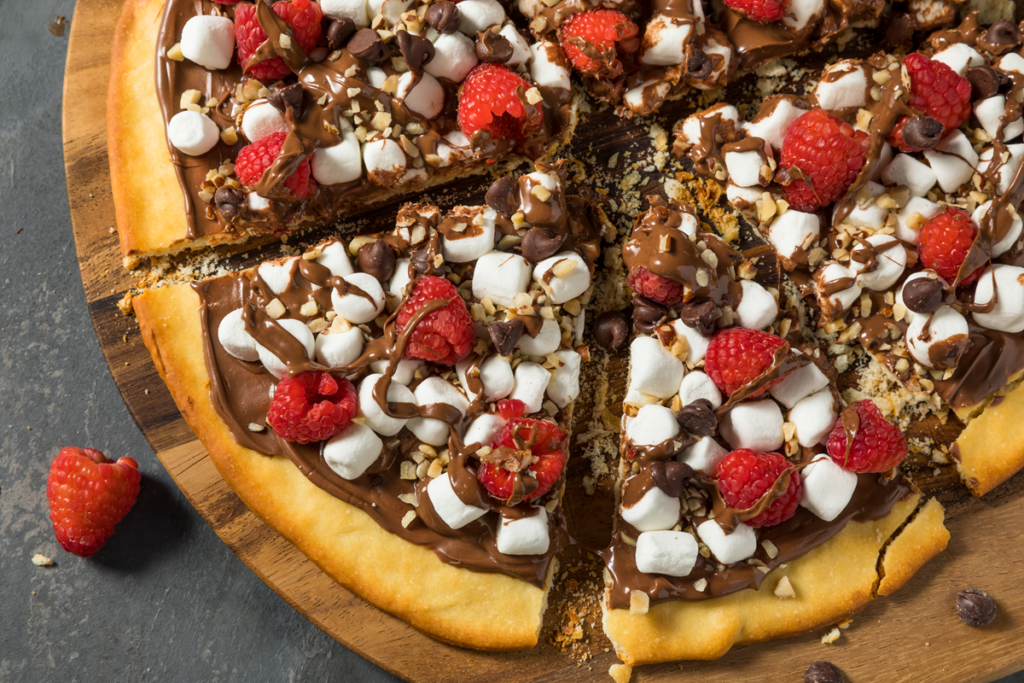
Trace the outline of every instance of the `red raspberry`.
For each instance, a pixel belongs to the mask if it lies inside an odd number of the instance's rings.
[[[786,5],[778,0],[725,0],[725,4],[738,13],[754,21],[762,23],[768,23],[781,20],[785,15]]]
[[[718,331],[712,338],[708,346],[705,359],[705,371],[720,389],[728,395],[737,389],[748,384],[773,365],[776,352],[786,346],[786,342],[776,335],[761,331],[742,328],[729,328]]]
[[[967,118],[971,112],[971,85],[967,79],[960,76],[944,63],[930,59],[918,53],[911,53],[902,60],[910,76],[911,88],[910,107],[934,119],[943,125],[943,137],[959,127]],[[903,142],[902,127],[910,118],[904,115],[897,122],[893,130],[887,138],[888,142],[904,152],[919,151]]]
[[[807,112],[796,119],[786,131],[779,164],[784,169],[797,168],[801,174],[792,173],[793,180],[785,187],[785,197],[790,206],[798,211],[811,212],[838,199],[846,192],[867,158],[869,137],[864,131],[855,130],[851,125],[829,112],[818,109]]]
[[[537,499],[549,491],[562,474],[567,460],[567,438],[565,432],[551,422],[526,418],[513,418],[502,429],[494,439],[491,446],[495,450],[503,446],[525,452],[537,460],[528,465],[528,471],[537,482],[537,488],[523,497],[527,500]],[[513,481],[515,472],[493,463],[481,463],[476,476],[492,496],[501,500],[508,500],[513,494]]]
[[[521,400],[515,399],[507,399],[496,402],[497,411],[502,418],[507,421],[517,417],[522,417],[526,412],[525,404]]]
[[[682,284],[651,272],[642,266],[636,266],[630,269],[627,279],[627,284],[635,293],[668,306],[678,305],[683,302],[684,289]]]
[[[283,132],[269,135],[242,148],[239,152],[235,164],[235,174],[243,184],[251,188],[255,186],[280,153],[287,135]],[[315,181],[311,178],[310,163],[308,158],[300,163],[294,173],[284,181],[284,185],[295,198],[302,199],[308,197],[316,187]]]
[[[420,359],[444,365],[453,366],[468,355],[473,345],[474,335],[473,323],[465,303],[452,283],[446,279],[435,276],[424,276],[418,280],[412,292],[397,314],[396,329],[400,333],[420,308],[434,300],[448,300],[448,304],[431,312],[421,319],[409,337],[404,354],[405,359]]]
[[[482,63],[473,69],[464,80],[458,95],[458,123],[464,134],[469,138],[480,129],[487,130],[493,137],[512,141],[519,145],[524,141],[528,134],[540,126],[542,117],[541,110],[525,103],[525,92],[533,86],[507,67],[498,64]]]
[[[268,423],[281,438],[303,444],[326,440],[347,428],[358,409],[358,397],[352,384],[346,378],[336,378],[327,372],[307,371],[292,377],[282,378],[277,386],[268,411]]]
[[[292,27],[292,37],[307,54],[314,49],[320,36],[322,13],[319,5],[311,0],[280,0],[272,6],[274,12]],[[243,3],[235,9],[235,30],[238,47],[238,62],[244,68],[259,46],[268,38],[257,20],[255,4]],[[265,83],[269,83],[287,77],[292,72],[280,57],[275,57],[257,63],[247,70],[245,74]]]
[[[963,209],[947,205],[945,211],[925,222],[919,233],[918,253],[922,264],[931,269],[948,282],[953,283],[977,235],[977,229],[967,212]],[[970,284],[979,278],[984,269],[983,265],[965,277],[960,284]]]
[[[785,470],[792,467],[791,463],[778,453],[760,453],[746,448],[730,452],[719,464],[717,470],[717,485],[726,504],[730,507],[741,510],[749,509],[773,486]],[[764,512],[745,522],[750,527],[774,526],[791,518],[795,513],[803,491],[801,476],[794,472],[784,493],[773,501]]]
[[[598,74],[605,78],[614,79],[622,73],[623,63],[617,56],[619,52],[628,54],[636,52],[640,45],[638,26],[621,12],[609,9],[596,9],[573,14],[559,28],[559,39],[566,55],[576,69],[587,74]],[[586,52],[596,52],[601,58],[594,59]]]
[[[908,449],[905,438],[901,431],[883,417],[875,404],[870,400],[862,400],[848,406],[846,410],[853,409],[859,419],[853,443],[847,455],[847,438],[842,416],[837,421],[828,439],[826,447],[828,453],[836,463],[848,470],[860,473],[875,472],[885,472],[899,465],[907,455]]]
[[[64,447],[50,465],[46,494],[50,509],[50,516],[57,539],[65,551],[88,558],[101,548],[113,533],[116,524],[122,520],[135,503],[140,487],[140,475],[137,462],[130,457],[122,457],[115,462],[106,458],[100,451],[88,448]]]

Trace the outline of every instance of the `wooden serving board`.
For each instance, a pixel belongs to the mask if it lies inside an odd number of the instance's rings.
[[[101,348],[130,413],[185,496],[227,545],[269,586],[313,623],[347,647],[406,680],[475,682],[608,680],[606,671],[617,661],[601,631],[596,603],[556,591],[540,643],[533,651],[507,654],[478,653],[437,643],[337,585],[290,544],[249,511],[219,475],[205,451],[178,412],[142,344],[134,319],[120,314],[116,304],[135,283],[121,265],[107,159],[105,115],[111,41],[123,0],[78,0],[71,32],[64,87],[64,148],[70,206],[85,293]],[[990,681],[1024,668],[1024,591],[1020,584],[1024,574],[1024,476],[1017,476],[980,501],[969,497],[949,470],[932,476],[930,465],[917,480],[945,504],[952,538],[947,551],[931,562],[901,591],[866,608],[835,645],[822,645],[819,633],[738,649],[717,662],[690,662],[641,668],[633,673],[636,681],[680,680],[696,674],[704,681],[799,680],[810,661],[825,659],[836,663],[852,682]],[[590,118],[577,133],[576,153],[606,161],[611,154],[649,144],[646,125],[621,121],[607,113]],[[953,604],[960,589],[973,586],[983,588],[997,599],[1001,613],[990,628],[969,629],[956,618]],[[567,511],[580,518],[596,504],[574,484],[567,494]],[[583,633],[571,651],[550,642],[572,632],[576,619],[565,616],[567,606],[578,616]],[[478,180],[456,184],[458,193],[480,196],[486,186]],[[594,584],[600,568],[584,566],[574,577]],[[372,212],[384,225],[393,220],[395,205]],[[576,548],[562,565],[576,567],[588,560]],[[667,129],[684,109],[674,105],[662,120]],[[570,476],[582,475],[586,465],[577,462]],[[235,260],[253,262],[256,250],[251,251]],[[610,513],[611,502],[595,503]]]

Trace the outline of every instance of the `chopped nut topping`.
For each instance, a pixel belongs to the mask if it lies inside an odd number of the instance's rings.
[[[36,552],[32,558],[32,563],[38,566],[52,566],[55,564],[53,560],[46,556]]]
[[[540,184],[536,184],[531,189],[530,194],[537,199],[543,202],[547,202],[551,197],[551,192],[547,188]]]
[[[796,594],[794,589],[788,576],[783,576],[779,581],[774,589],[774,593],[778,598],[783,599],[795,598]]]
[[[411,523],[417,518],[417,514],[415,510],[409,510],[403,517],[401,521],[403,528],[408,528]]]
[[[648,594],[638,590],[630,590],[630,615],[640,615],[645,614],[649,611],[650,599]]]
[[[272,319],[277,319],[286,313],[286,309],[283,303],[279,299],[275,298],[266,306],[266,312]]]
[[[251,422],[248,426],[249,431],[259,433],[265,431],[265,426],[259,423]]]
[[[185,59],[182,51],[180,42],[176,43],[169,48],[166,53],[166,57],[174,61],[181,62]]]

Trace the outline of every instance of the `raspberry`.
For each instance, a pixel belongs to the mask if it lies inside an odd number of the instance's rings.
[[[636,266],[630,269],[627,279],[627,284],[635,293],[668,306],[673,306],[682,303],[684,295],[684,289],[682,284],[651,272],[642,266]]]
[[[841,197],[847,190],[864,164],[867,156],[869,136],[827,111],[818,109],[807,112],[796,119],[786,131],[780,158],[780,166],[785,169],[797,168],[800,174],[791,173],[793,179],[785,188],[785,197],[790,206],[800,211],[811,212]]]
[[[719,464],[717,470],[717,484],[725,503],[730,507],[741,510],[751,508],[771,488],[786,469],[793,465],[778,453],[760,453],[747,448],[730,452]],[[795,513],[803,491],[801,477],[794,472],[785,491],[769,505],[765,511],[744,523],[751,527],[774,526],[791,518]]]
[[[845,411],[854,410],[859,420],[852,446],[847,455],[847,438],[842,416],[837,421],[827,441],[827,452],[836,463],[848,470],[860,473],[875,472],[885,472],[899,465],[908,453],[905,437],[899,429],[884,418],[875,404],[870,400],[862,400],[848,406]]]
[[[943,137],[959,127],[968,117],[971,111],[971,85],[967,79],[960,76],[944,63],[930,59],[918,53],[911,53],[904,58],[903,63],[910,77],[911,91],[909,106],[923,115],[933,118],[943,126]],[[913,152],[919,150],[904,143],[901,130],[910,117],[902,116],[886,140],[904,152]]]
[[[778,0],[725,0],[725,4],[738,13],[753,21],[764,23],[779,21],[785,17],[786,5]]]
[[[496,402],[497,411],[502,418],[507,421],[517,417],[522,417],[526,411],[523,401],[516,399],[506,399]]]
[[[474,335],[472,320],[465,303],[452,283],[446,279],[435,276],[424,276],[418,280],[410,296],[399,311],[395,328],[400,333],[418,310],[433,300],[448,300],[448,304],[429,313],[420,320],[410,335],[404,353],[405,359],[421,359],[444,365],[452,366],[468,355],[473,345]]]
[[[718,387],[728,395],[739,388],[748,384],[773,365],[776,352],[787,345],[783,339],[767,332],[742,328],[729,328],[718,331],[709,343],[705,359],[705,371]]]
[[[130,457],[122,457],[115,462],[106,458],[100,451],[88,448],[64,447],[50,465],[46,494],[50,509],[50,516],[57,539],[65,551],[83,557],[89,557],[101,548],[113,533],[115,525],[122,520],[135,503],[140,487],[140,475],[137,462]]]
[[[977,229],[967,212],[963,209],[951,206],[947,206],[945,211],[926,221],[919,232],[919,240],[918,251],[921,262],[925,267],[933,270],[948,282],[953,283],[977,235]],[[970,284],[979,278],[985,267],[981,266],[963,278],[960,284]]]
[[[236,175],[243,184],[251,188],[257,184],[265,172],[279,155],[288,134],[282,132],[269,135],[242,148],[239,152],[235,164]],[[293,174],[284,180],[284,185],[295,198],[302,199],[308,197],[315,188],[315,181],[310,178],[310,162],[308,158],[300,163]]]
[[[506,67],[498,64],[484,63],[474,68],[463,82],[458,95],[458,123],[464,134],[469,138],[480,129],[486,130],[495,138],[509,140],[519,145],[524,142],[528,134],[540,126],[542,117],[541,110],[525,103],[525,92],[532,87],[528,82]]]
[[[527,467],[528,471],[536,481],[536,488],[525,495],[524,500],[535,500],[549,491],[562,474],[567,458],[567,440],[565,432],[551,422],[526,418],[513,418],[502,429],[494,439],[491,447],[496,451],[502,446],[516,450],[519,456],[528,455],[536,459]],[[481,463],[476,476],[493,497],[508,501],[514,494],[514,479],[520,461],[513,457],[500,465],[490,462]]]
[[[596,9],[573,14],[559,28],[559,38],[566,56],[577,70],[589,74],[597,74],[609,79],[614,79],[623,72],[623,63],[618,57],[618,53],[635,53],[640,46],[638,26],[621,12],[609,9]],[[596,52],[599,58],[588,56],[588,51],[592,54]]]
[[[314,49],[320,36],[322,13],[318,4],[310,0],[281,0],[273,4],[273,11],[292,28],[292,38],[297,41],[300,47],[307,53]],[[238,60],[243,69],[261,44],[267,40],[267,36],[257,20],[255,4],[243,3],[235,9],[235,30],[238,47]],[[279,56],[256,63],[246,70],[245,74],[265,83],[269,83],[286,77],[293,72]]]
[[[281,438],[302,444],[326,440],[347,428],[358,409],[358,398],[353,386],[346,378],[336,378],[327,372],[307,371],[294,376],[281,379],[276,388],[268,412],[268,423]]]

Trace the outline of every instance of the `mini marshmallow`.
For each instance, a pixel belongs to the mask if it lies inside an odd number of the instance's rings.
[[[906,335],[908,349],[915,360],[927,367],[932,368],[939,364],[948,364],[951,359],[944,355],[940,360],[945,363],[933,363],[930,354],[931,349],[941,344],[945,346],[962,340],[964,346],[968,340],[969,330],[967,321],[960,313],[948,306],[943,306],[932,315],[916,315],[908,328]]]
[[[452,161],[472,156],[472,145],[468,138],[460,131],[453,131],[443,136],[444,137],[438,142],[437,153],[442,160],[441,167],[449,165]]]
[[[791,209],[775,218],[770,227],[768,239],[781,257],[792,260],[796,258],[799,252],[809,250],[820,237],[820,219],[816,214],[801,212]]]
[[[973,317],[976,322],[985,327],[1007,333],[1018,333],[1024,330],[1024,268],[1008,265],[995,264],[988,267],[981,276],[976,287],[974,301],[976,305],[983,306],[990,303],[995,292],[995,305],[990,313],[974,312]]]
[[[885,193],[885,187],[877,183],[869,181],[865,186],[868,201],[863,204],[856,202],[848,215],[841,221],[857,227],[878,228],[883,226],[887,211],[876,204],[875,199]],[[833,222],[835,222],[839,208],[838,202],[833,210]]]
[[[507,39],[512,46],[513,52],[511,57],[505,65],[512,67],[528,62],[530,58],[530,45],[520,32],[516,28],[514,24],[508,22],[501,30],[499,34]]]
[[[906,312],[904,315],[904,319],[908,324],[912,322],[916,316],[920,315],[906,307],[905,301],[903,297],[903,291],[910,282],[916,279],[930,277],[937,277],[936,273],[931,270],[922,271],[914,273],[908,276],[897,292],[895,301],[906,308]],[[943,289],[947,288],[948,284],[943,279],[939,278],[939,280],[943,285]]]
[[[579,344],[581,343],[585,329],[585,325],[586,311],[581,310],[580,314],[575,317],[573,327],[573,337],[574,343]]]
[[[406,166],[406,157],[404,152],[397,142],[389,138],[384,138],[363,144],[363,162],[371,179],[380,184],[387,185],[395,183],[393,176],[404,174]]]
[[[626,428],[626,435],[632,445],[639,446],[652,446],[674,438],[681,432],[673,410],[659,404],[649,404],[640,408],[637,414],[628,424]]]
[[[914,197],[923,197],[935,186],[937,179],[933,170],[927,165],[907,154],[902,153],[897,155],[882,171],[882,181],[887,185],[906,186]]]
[[[258,99],[246,107],[242,119],[241,127],[243,135],[251,142],[255,142],[274,133],[288,133],[290,128],[280,111],[265,99]]]
[[[995,186],[997,194],[1002,195],[1008,191],[1013,178],[1024,159],[1024,144],[1006,145],[1006,149],[1009,153],[1009,158],[998,167],[998,179]],[[978,172],[984,176],[991,166],[995,153],[995,147],[987,147],[982,153],[977,168]]]
[[[342,139],[338,144],[328,147],[321,147],[316,149],[311,158],[311,173],[318,183],[325,185],[332,185],[350,182],[360,179],[362,175],[362,168],[360,148],[360,144],[349,122],[342,118],[340,122],[342,135]]]
[[[472,281],[472,290],[474,298],[481,299],[486,296],[494,303],[510,308],[515,307],[515,296],[528,290],[531,274],[531,267],[526,259],[516,254],[498,251],[492,251],[478,258]]]
[[[415,372],[423,365],[423,361],[400,359],[392,377],[392,382],[407,386],[411,383],[415,376]],[[373,373],[382,374],[386,374],[388,368],[389,362],[387,359],[374,361],[370,363],[370,368]]]
[[[934,54],[930,59],[943,63],[948,66],[962,78],[970,67],[983,66],[986,64],[984,57],[974,49],[965,43],[955,43],[949,47]]]
[[[1012,52],[999,58],[995,68],[1002,71],[1009,72],[1014,72],[1024,76],[1024,58],[1018,53]]]
[[[937,215],[943,211],[943,207],[923,197],[911,197],[896,216],[895,236],[902,241],[912,245],[917,245],[920,229],[925,221]]]
[[[453,238],[442,234],[442,248],[444,259],[449,262],[456,263],[466,263],[477,259],[493,250],[495,242],[495,220],[497,216],[496,212],[488,207],[479,214],[479,218],[474,220],[462,233],[455,233]]]
[[[381,89],[388,76],[384,70],[378,67],[370,66],[366,70],[367,79],[372,87],[379,89]]]
[[[984,129],[993,140],[997,138],[1002,120],[1006,113],[1006,98],[1002,95],[996,95],[977,102],[974,106],[974,114]],[[1008,141],[1020,135],[1024,130],[1024,119],[1019,118],[1007,123],[1003,126],[1003,140]]]
[[[368,426],[352,423],[345,429],[328,440],[323,449],[323,457],[328,466],[343,479],[354,480],[361,476],[379,457],[383,448],[383,442]]]
[[[431,480],[427,486],[427,493],[431,504],[438,516],[452,529],[459,529],[483,516],[489,510],[464,503],[458,496],[454,490],[449,473],[446,472],[440,476]]]
[[[697,363],[705,358],[710,339],[705,337],[695,328],[689,326],[678,319],[671,323],[676,335],[687,340],[688,349],[686,361],[692,363]]]
[[[869,271],[860,270],[867,264],[857,261],[858,252],[863,258],[868,258],[869,248],[859,241],[851,253],[851,264],[858,273],[857,282],[864,288],[876,291],[888,290],[899,279],[907,265],[907,251],[896,238],[888,235],[873,235],[864,240],[874,248],[875,267]]]
[[[658,66],[674,66],[684,64],[686,59],[684,49],[693,30],[693,20],[672,17],[662,14],[656,14],[651,17],[644,34],[640,62],[647,65]]]
[[[268,286],[274,294],[281,294],[289,288],[298,261],[298,257],[292,257],[278,263],[270,262],[263,262],[257,269],[258,275]]]
[[[410,71],[405,73],[399,78],[396,96],[407,108],[427,119],[432,119],[439,115],[444,106],[445,98],[444,89],[436,79],[428,73],[422,73],[417,82],[417,77]]]
[[[697,526],[697,533],[716,559],[723,565],[728,565],[748,559],[756,552],[758,546],[756,534],[753,529],[744,523],[739,523],[732,533],[727,535],[715,520],[709,520]]]
[[[479,368],[479,379],[483,386],[484,401],[492,402],[506,397],[513,391],[515,383],[514,375],[509,361],[499,356],[492,356],[482,363]],[[457,363],[456,368],[457,375],[467,395],[471,401],[476,400],[477,394],[471,389],[467,380],[466,373],[470,365],[469,360],[464,360]]]
[[[796,425],[798,442],[801,446],[809,448],[823,442],[827,438],[835,424],[837,415],[832,394],[828,389],[824,389],[801,400],[789,411],[788,420]]]
[[[388,290],[390,294],[399,297],[403,297],[405,287],[412,281],[409,272],[411,261],[409,258],[401,258],[396,261],[395,271],[388,285]]]
[[[761,152],[756,150],[737,152],[725,152],[724,159],[730,182],[743,187],[759,186],[761,181],[761,168],[764,163]]]
[[[383,16],[389,25],[393,26],[401,22],[401,15],[407,11],[412,4],[412,0],[368,0],[368,14],[371,19],[379,14]]]
[[[432,376],[423,380],[413,391],[418,406],[427,406],[433,404],[445,404],[457,409],[464,417],[468,409],[470,403],[457,388],[447,381],[438,376]],[[407,426],[418,439],[430,445],[439,447],[447,444],[449,435],[449,428],[447,423],[439,419],[418,417],[409,420]]]
[[[724,401],[718,386],[702,371],[691,371],[684,376],[680,384],[678,393],[682,405],[687,405],[699,399],[707,399],[712,405],[713,409],[720,407]]]
[[[168,123],[168,138],[173,146],[183,153],[189,156],[200,156],[210,151],[220,140],[220,131],[217,125],[207,116],[195,111],[186,110],[178,113]]]
[[[315,344],[316,358],[323,365],[334,368],[339,368],[347,365],[359,358],[363,348],[363,333],[358,327],[353,327],[343,332],[325,332],[317,335]]]
[[[572,350],[562,350],[556,352],[562,363],[561,367],[556,368],[552,374],[551,380],[547,388],[547,396],[560,408],[564,408],[578,396],[580,392],[579,378],[580,374],[581,358],[579,354]]]
[[[434,42],[435,52],[434,58],[424,66],[424,70],[429,74],[437,78],[453,83],[460,83],[466,76],[478,63],[474,41],[459,32],[448,34],[440,34]]]
[[[303,345],[307,359],[315,359],[315,342],[313,334],[304,323],[295,319],[283,318],[276,321],[280,326]],[[287,365],[268,349],[257,343],[256,348],[260,361],[271,375],[279,379],[289,374]]]
[[[740,325],[745,328],[761,330],[771,325],[774,321],[778,313],[778,305],[774,297],[761,285],[751,280],[741,280],[741,298],[736,310]]]
[[[589,287],[591,283],[591,275],[586,263],[576,252],[562,252],[538,263],[533,270],[533,278],[545,288],[549,301],[553,304],[558,305],[582,295]],[[568,267],[569,262],[574,263],[574,267],[566,272],[562,270]]]
[[[458,4],[460,20],[459,31],[475,39],[476,33],[495,25],[500,25],[504,23],[506,17],[503,6],[495,0],[464,0]]]
[[[380,374],[370,374],[363,379],[359,386],[358,392],[359,404],[359,412],[365,419],[365,424],[378,434],[385,436],[392,436],[398,433],[407,423],[406,419],[396,418],[385,414],[373,397],[374,386],[384,377]],[[412,391],[407,387],[392,381],[388,387],[386,400],[390,403],[408,403],[416,405],[416,398]]]
[[[690,237],[696,236],[699,227],[697,218],[689,213],[680,213],[681,222],[677,229]]]
[[[709,32],[704,35],[704,44],[703,49],[706,55],[712,60],[712,70],[709,76],[701,81],[689,81],[696,89],[709,90],[724,84],[724,74],[731,73],[734,49],[732,44],[726,40],[722,41],[717,40],[715,34]],[[701,8],[699,13],[703,14],[702,3],[696,1],[693,8]],[[697,26],[701,30],[703,22]]]
[[[811,464],[806,466],[802,471],[803,494],[799,504],[826,522],[830,522],[837,518],[850,502],[858,482],[857,474],[838,465],[826,454],[820,454],[813,459]]]
[[[685,119],[682,130],[685,142],[692,146],[701,143],[704,120],[708,120],[717,115],[721,124],[729,121],[733,122],[734,126],[739,127],[739,112],[735,106],[724,103],[719,103],[703,111],[691,115]],[[765,136],[751,131],[750,134],[766,140]],[[715,140],[720,143],[724,141],[720,139]]]
[[[699,548],[696,540],[691,534],[680,531],[663,530],[642,533],[638,536],[636,544],[636,564],[639,571],[648,574],[659,574],[676,577],[684,577],[690,574],[696,563]]]
[[[536,514],[527,517],[511,518],[502,517],[496,529],[496,545],[498,552],[507,555],[539,555],[547,552],[550,544],[550,536],[547,511],[542,505],[534,508]],[[466,0],[472,2],[478,0]]]
[[[779,99],[775,107],[762,117],[757,118],[745,126],[748,134],[762,139],[769,143],[776,152],[781,150],[786,131],[793,122],[807,111],[796,107],[790,99],[784,97]]]
[[[537,413],[541,410],[546,389],[552,375],[542,366],[536,363],[528,362],[521,362],[515,370],[515,385],[510,398],[520,400],[525,404],[527,414]]]
[[[335,241],[328,244],[321,249],[321,255],[315,259],[317,263],[329,269],[332,275],[343,278],[355,272],[353,268],[345,245],[339,241]]]
[[[684,371],[683,363],[674,356],[654,337],[640,336],[633,340],[630,346],[630,372],[629,387],[639,392],[663,399],[670,398],[678,392]]]
[[[771,399],[740,403],[733,407],[720,421],[719,426],[720,434],[734,449],[747,448],[763,452],[774,451],[784,444],[783,429],[784,419],[778,405]]]
[[[785,25],[791,28],[800,29],[817,20],[824,12],[825,0],[792,0],[789,5],[783,21]]]
[[[875,85],[871,78],[866,64],[857,60],[843,60],[825,69],[819,82],[815,88],[814,93],[819,106],[830,111],[863,107],[867,105],[870,89]]]
[[[707,436],[699,438],[697,442],[683,450],[676,459],[685,463],[695,470],[699,470],[710,476],[714,476],[717,471],[718,463],[729,453],[714,438]]]
[[[951,193],[956,192],[960,186],[972,179],[979,158],[968,138],[960,130],[955,130],[932,149],[922,152],[936,176],[938,184],[944,192]]]
[[[357,28],[368,27],[370,18],[367,11],[367,4],[366,0],[321,0],[320,3],[323,14],[337,19],[348,18],[354,22]]]
[[[243,309],[239,308],[227,314],[221,321],[218,327],[218,340],[226,352],[233,357],[244,361],[253,362],[259,359],[255,339],[246,331],[243,317]]]
[[[828,386],[828,378],[813,361],[792,371],[776,383],[767,388],[771,396],[783,404],[788,409],[792,409],[798,402]],[[803,355],[798,350],[793,349],[793,353]]]
[[[825,267],[818,276],[818,297],[824,297],[820,283],[826,283],[849,279],[854,283],[847,288],[832,293],[828,299],[832,306],[842,310],[848,310],[858,299],[862,290],[861,286],[856,283],[856,275],[853,270],[837,263],[833,263]]]
[[[235,31],[234,22],[226,17],[207,15],[198,15],[190,18],[185,24],[181,32],[180,48],[184,57],[208,70],[226,69],[230,64],[234,53],[235,41]]]
[[[385,294],[378,280],[370,274],[360,272],[345,276],[344,281],[356,287],[369,297],[369,300],[361,294],[352,292],[339,296],[337,289],[332,291],[332,304],[336,313],[352,324],[358,324],[370,322],[383,312],[385,305]]]
[[[247,201],[248,206],[251,211],[263,211],[269,207],[269,200],[263,197],[258,195],[253,191],[248,194]]]
[[[507,422],[500,415],[491,413],[484,413],[475,419],[467,428],[463,436],[463,442],[467,447],[476,444],[483,446],[491,446],[494,439]]]
[[[672,529],[680,519],[681,505],[679,498],[670,496],[654,485],[641,498],[633,507],[622,507],[621,512],[623,520],[641,532]]]
[[[996,258],[1009,250],[1020,237],[1024,226],[1024,221],[1018,216],[1013,218],[1010,228],[1007,233],[1001,240],[991,247],[991,254],[992,258]],[[972,219],[975,225],[980,227],[985,217],[992,205],[992,199],[977,207],[972,215]]]
[[[571,86],[568,70],[563,65],[560,47],[549,41],[543,41],[530,45],[530,52],[531,56],[530,67],[531,80],[539,86],[559,88],[570,90]]]

